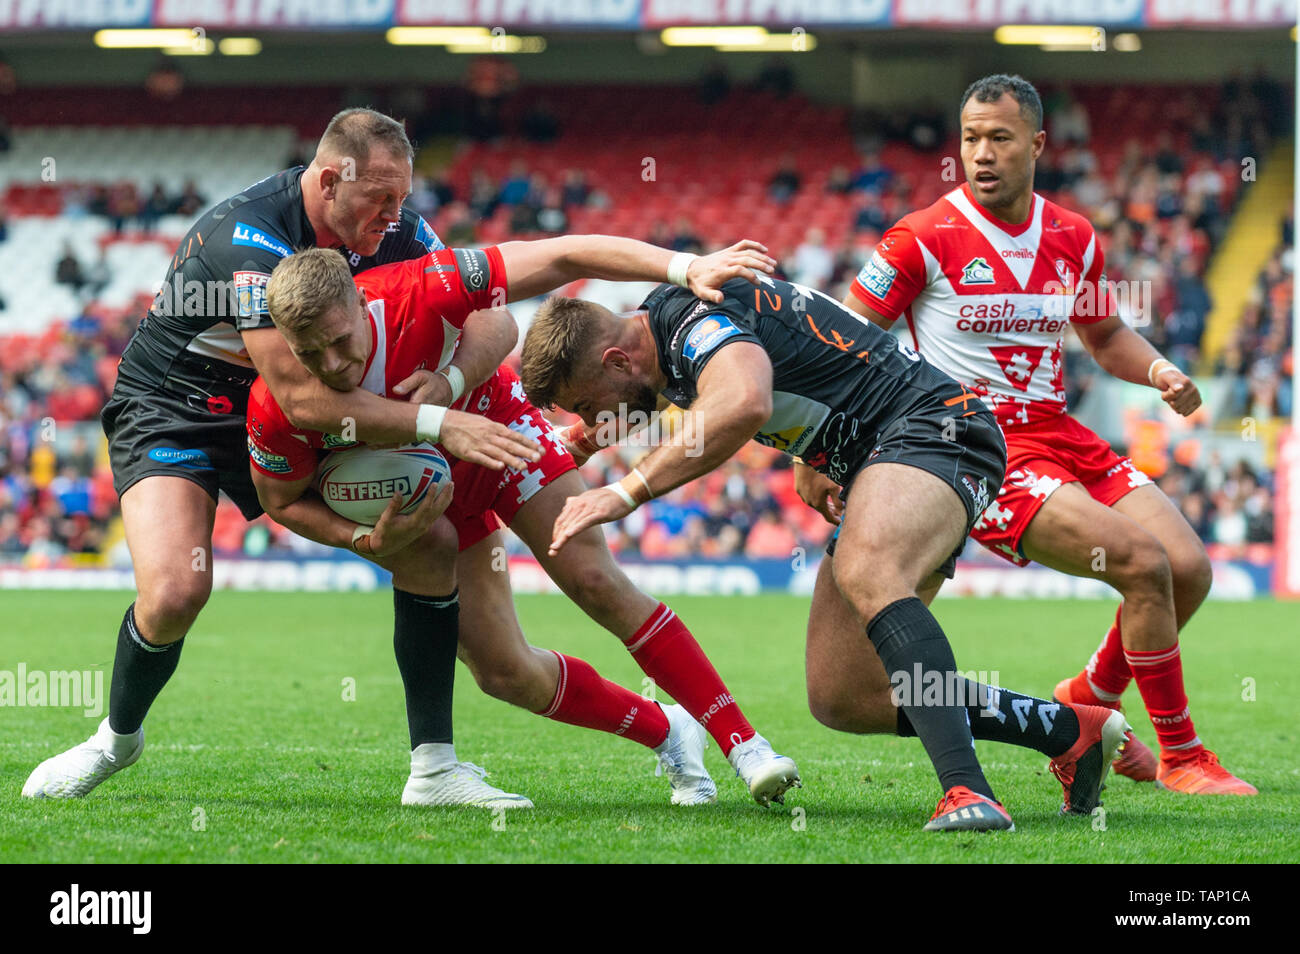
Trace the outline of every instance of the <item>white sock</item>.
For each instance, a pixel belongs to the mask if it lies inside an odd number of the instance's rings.
[[[412,772],[428,773],[455,764],[457,760],[453,743],[425,743],[416,747],[411,754]]]

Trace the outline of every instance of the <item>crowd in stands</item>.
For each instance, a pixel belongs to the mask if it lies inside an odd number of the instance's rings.
[[[48,566],[70,555],[99,553],[118,508],[97,417],[111,390],[119,356],[142,310],[90,311],[38,338],[0,337],[0,563],[23,559],[28,565]]]
[[[1266,154],[1269,142],[1284,131],[1272,125],[1280,92],[1269,84],[1235,83],[1226,87],[1214,111],[1199,110],[1194,98],[1167,106],[1170,116],[1189,118],[1187,129],[1100,146],[1084,102],[1063,92],[1046,97],[1049,148],[1038,168],[1037,190],[1089,217],[1103,238],[1109,278],[1147,290],[1127,302],[1129,320],[1189,373],[1204,373],[1202,344],[1211,301],[1203,277],[1242,187],[1237,156]],[[28,348],[5,346],[0,375],[0,558],[50,559],[97,549],[116,508],[95,418],[111,387],[115,361],[143,307],[121,314],[97,308],[94,295],[107,280],[102,259],[84,264],[70,247],[55,267],[58,280],[82,292],[85,312]],[[796,497],[789,462],[774,452],[752,444],[719,471],[648,504],[609,532],[611,544],[621,555],[651,558],[788,558],[822,548],[832,528]],[[942,115],[921,112],[886,125],[860,122],[859,159],[813,179],[802,173],[798,154],[790,151],[761,182],[764,196],[773,206],[796,202],[812,189],[847,200],[853,225],[833,244],[821,227],[808,228],[799,243],[776,249],[789,276],[840,297],[885,230],[924,197],[923,173],[888,157],[893,136],[921,155],[951,140]],[[602,213],[629,199],[579,167],[544,173],[518,159],[500,179],[480,169],[463,176],[450,167],[417,175],[410,203],[451,246],[484,240],[482,224],[506,211],[511,238],[565,233],[576,214]],[[1212,369],[1231,383],[1223,415],[1264,419],[1290,415],[1292,224],[1288,222],[1236,332]],[[1182,459],[1177,456],[1158,479],[1204,539],[1235,555],[1272,540],[1271,475],[1232,458]],[[159,186],[143,199],[131,190],[92,186],[70,197],[74,213],[108,216],[118,231],[130,227],[148,233],[163,214],[194,215],[205,201],[193,183],[173,197]],[[226,502],[218,513],[217,552],[305,547],[264,518],[250,529]],[[505,133],[502,105],[514,85],[511,76],[472,76],[473,137],[487,140]],[[640,237],[677,250],[706,251],[711,247],[690,217],[648,220]],[[582,470],[588,485],[606,484],[625,474],[639,452],[628,449],[598,456]],[[547,143],[564,132],[542,102],[524,114],[522,132],[533,143]],[[1067,392],[1072,403],[1086,393],[1096,372],[1076,355],[1067,361]],[[727,97],[717,75],[702,79],[699,96]],[[788,78],[776,70],[765,81],[776,95],[786,95]],[[52,418],[58,425],[58,440],[42,440],[42,424]]]

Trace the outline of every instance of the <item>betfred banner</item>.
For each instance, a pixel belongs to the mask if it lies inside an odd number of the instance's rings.
[[[493,28],[648,30],[677,25],[760,25],[805,28],[882,29],[906,27],[953,31],[984,30],[1005,24],[1073,24],[1134,28],[1282,28],[1296,23],[1296,0],[0,0],[0,32],[141,27],[201,28],[205,30],[377,31],[393,26],[481,26]]]
[[[1275,477],[1275,525],[1276,557],[1273,590],[1278,597],[1300,598],[1300,432],[1292,428],[1282,431],[1279,439]]]
[[[620,567],[641,590],[665,597],[684,595],[745,597],[761,593],[785,593],[810,598],[817,573],[819,557],[806,560],[699,560],[650,561],[619,559]],[[313,557],[216,558],[213,565],[215,590],[290,592],[376,591],[391,585],[390,573],[344,550]],[[959,560],[955,578],[940,591],[941,597],[1115,600],[1115,592],[1101,581],[1070,576],[1042,567],[1016,568],[990,557],[980,561]],[[0,565],[0,590],[129,590],[135,588],[131,568],[52,567],[46,568]],[[1247,600],[1269,597],[1271,565],[1215,560],[1210,600]],[[531,556],[512,556],[507,562],[515,593],[560,594],[559,588]],[[1298,577],[1294,595],[1300,595],[1300,567],[1290,571]],[[1300,466],[1292,466],[1293,480],[1300,480]],[[1300,501],[1300,490],[1291,497]]]

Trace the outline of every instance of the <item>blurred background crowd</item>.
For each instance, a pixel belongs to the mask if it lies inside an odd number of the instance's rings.
[[[839,297],[891,223],[960,183],[952,109],[890,115],[817,104],[800,95],[792,74],[776,59],[742,87],[718,67],[675,97],[640,97],[637,115],[611,114],[601,91],[525,90],[501,60],[482,57],[470,70],[463,88],[435,98],[411,89],[389,91],[387,104],[366,91],[368,101],[407,117],[415,138],[441,144],[420,156],[411,203],[448,245],[480,244],[577,231],[627,234],[678,250],[705,252],[746,236],[767,242],[788,276]],[[1126,319],[1200,383],[1209,401],[1188,427],[1157,412],[1128,419],[1121,449],[1160,430],[1159,453],[1137,458],[1220,557],[1266,552],[1273,537],[1273,473],[1258,453],[1234,453],[1262,429],[1290,417],[1294,224],[1289,214],[1277,230],[1274,251],[1227,317],[1216,324],[1210,273],[1256,176],[1255,168],[1289,132],[1290,92],[1260,75],[1208,88],[1176,88],[1146,99],[1138,88],[1109,86],[1044,88],[1048,147],[1035,176],[1038,192],[1089,217],[1100,232],[1109,278],[1132,293],[1120,296]],[[94,249],[64,244],[48,278],[74,291],[77,310],[37,332],[6,331],[6,303],[0,305],[0,557],[40,566],[88,558],[121,543],[112,484],[96,416],[113,385],[116,361],[150,298],[150,288],[110,304],[99,296],[112,277],[105,249],[158,238],[159,222],[192,219],[215,196],[204,182],[189,180],[175,187],[110,181],[72,183],[58,192],[56,215],[98,218],[107,226]],[[797,498],[787,460],[754,444],[714,474],[654,501],[609,532],[620,555],[659,558],[782,558],[823,547],[831,528]],[[250,528],[227,502],[219,511],[216,544],[225,553],[312,549],[264,518]],[[1066,359],[1070,405],[1083,407],[1105,377],[1075,342]],[[640,452],[629,448],[598,456],[582,470],[588,484],[605,484],[623,475]],[[30,208],[30,194],[11,188],[0,212],[0,255],[5,254],[15,216],[51,214]],[[698,117],[746,117],[700,143]],[[730,141],[755,145],[744,163],[731,163],[709,146]],[[630,180],[625,168],[653,152],[659,173]],[[285,163],[308,159],[312,144],[304,134]],[[656,147],[648,150],[637,131],[656,128]],[[801,149],[811,129],[829,145]]]

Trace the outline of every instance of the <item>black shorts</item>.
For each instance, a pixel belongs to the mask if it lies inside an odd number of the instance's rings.
[[[250,475],[245,418],[246,400],[238,402],[219,397],[212,412],[197,409],[183,399],[164,392],[126,393],[116,391],[101,413],[101,422],[108,441],[115,490],[119,497],[138,481],[149,476],[176,476],[198,483],[215,501],[221,489],[234,501],[246,519],[252,520],[263,513]]]
[[[997,495],[1005,475],[1007,456],[1005,441],[995,418],[981,400],[954,384],[953,393],[944,392],[898,416],[877,435],[877,442],[865,461],[845,482],[840,498],[846,500],[857,475],[873,464],[887,462],[914,466],[933,474],[952,486],[968,512],[965,533],[969,534],[983,512]],[[965,535],[957,548],[937,570],[949,579],[953,577],[957,560],[965,546]],[[827,555],[832,557],[839,531],[838,526],[827,545]],[[963,394],[971,396],[963,402]]]

